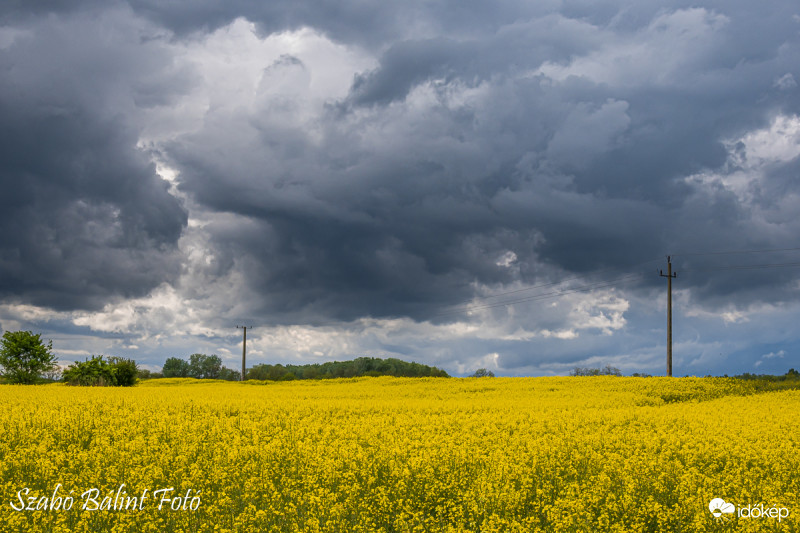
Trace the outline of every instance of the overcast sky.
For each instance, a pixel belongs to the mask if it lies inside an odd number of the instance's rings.
[[[366,355],[418,361],[461,376],[484,366],[499,375],[563,375],[576,366],[617,366],[625,372],[664,374],[666,345],[666,255],[673,256],[674,374],[783,373],[800,364],[800,9],[794,0],[760,3],[744,0],[689,2],[554,0],[364,2],[348,0],[305,1],[11,0],[0,5],[0,330],[33,329],[51,340],[63,364],[95,354],[124,355],[155,371],[167,357],[216,352],[231,369],[241,365],[241,324],[248,325],[248,363],[311,363]]]

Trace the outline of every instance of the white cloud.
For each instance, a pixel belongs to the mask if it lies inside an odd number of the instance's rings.
[[[546,329],[544,329],[538,332],[538,334],[545,338],[554,338],[566,340],[570,339],[574,339],[578,337],[578,333],[573,329],[568,329],[553,331]]]
[[[211,33],[198,33],[185,40],[175,39],[163,44],[164,52],[173,58],[173,70],[192,77],[194,87],[169,105],[138,110],[142,131],[139,143],[142,147],[160,149],[162,143],[211,127],[227,133],[228,140],[243,146],[251,146],[252,126],[266,120],[272,125],[287,128],[301,127],[309,139],[316,138],[316,120],[326,104],[347,94],[355,74],[375,66],[376,61],[372,55],[362,49],[337,43],[313,29],[302,27],[296,30],[260,35],[255,24],[244,18],[239,18]]]
[[[724,143],[728,149],[733,164],[746,170],[755,170],[771,164],[788,162],[800,156],[800,117],[796,115],[777,115],[768,127],[749,132],[739,139],[729,140]]]
[[[766,361],[770,359],[783,358],[786,352],[784,350],[780,350],[777,352],[771,352],[762,355],[760,359],[754,363],[754,367],[756,368],[762,365]]]
[[[512,251],[507,251],[502,254],[500,258],[496,261],[495,265],[506,267],[510,267],[518,258],[516,254]]]
[[[706,171],[686,177],[685,182],[707,189],[721,187],[735,194],[741,203],[751,204],[758,192],[759,187],[763,185],[767,171],[774,165],[789,162],[800,156],[800,117],[796,115],[777,115],[768,127],[750,131],[738,138],[726,140],[722,143],[728,151],[728,160],[724,168],[717,172]],[[789,197],[796,199],[796,195],[788,193]],[[785,206],[792,209],[790,205]]]
[[[607,32],[604,37],[605,44],[594,49],[585,55],[574,58],[568,64],[544,63],[537,72],[555,80],[563,81],[572,76],[587,78],[595,82],[614,86],[631,84],[681,85],[685,82],[683,74],[689,71],[702,71],[713,58],[722,41],[718,34],[729,21],[725,16],[703,8],[692,8],[664,13],[658,16],[645,28],[631,34]]]

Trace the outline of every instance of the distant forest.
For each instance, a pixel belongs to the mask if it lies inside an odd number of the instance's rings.
[[[413,362],[408,362],[393,358],[385,359],[369,357],[360,357],[350,361],[340,361],[302,365],[258,364],[246,370],[246,380],[279,381],[286,381],[308,379],[325,379],[370,376],[419,377],[450,377],[444,370]],[[139,378],[146,379],[169,377],[193,377],[203,379],[219,379],[237,381],[241,379],[241,372],[223,366],[220,357],[215,355],[193,354],[188,361],[177,358],[168,358],[160,374],[143,370],[139,370]]]
[[[259,364],[247,370],[246,379],[267,380],[318,379],[369,376],[424,377],[450,377],[445,371],[434,367],[413,362],[408,362],[393,358],[385,359],[366,357],[360,357],[351,361],[318,363],[303,365]]]

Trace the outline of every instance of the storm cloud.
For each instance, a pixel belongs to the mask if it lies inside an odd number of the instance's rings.
[[[168,184],[156,174],[154,164],[137,146],[141,129],[131,117],[136,111],[140,75],[160,66],[157,61],[147,61],[138,49],[138,29],[104,14],[99,20],[113,26],[103,28],[88,18],[34,20],[19,28],[4,28],[0,61],[4,74],[0,83],[0,156],[3,162],[0,171],[0,226],[0,292],[4,297],[59,309],[99,308],[111,298],[142,295],[177,274],[181,262],[174,252],[176,243],[186,222],[186,214],[178,201],[168,193]],[[134,61],[123,65],[126,56]]]
[[[767,10],[751,3],[502,2],[491,6],[464,2],[377,4],[338,2],[131,2],[8,3],[0,11],[0,111],[3,165],[0,174],[0,296],[7,302],[66,312],[110,312],[115,304],[150,310],[156,301],[191,307],[208,329],[245,315],[264,327],[350,327],[359,321],[384,320],[446,328],[450,324],[507,324],[480,349],[512,368],[534,368],[538,363],[509,344],[540,338],[550,354],[565,352],[564,365],[587,343],[634,356],[647,343],[625,332],[629,320],[650,324],[648,301],[663,293],[664,256],[672,254],[688,314],[703,316],[794,305],[798,294],[797,270],[800,144],[800,12],[788,1]],[[525,323],[507,307],[479,309],[513,290],[530,297],[541,284],[559,284],[561,291],[630,274],[642,275],[614,292],[560,311],[530,311]],[[783,252],[716,255],[706,252],[776,250]],[[404,325],[406,346],[423,332]],[[83,315],[72,322],[104,329]],[[366,346],[401,346],[387,340]]]

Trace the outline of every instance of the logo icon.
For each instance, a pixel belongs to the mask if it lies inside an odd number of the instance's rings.
[[[735,506],[731,503],[726,502],[720,498],[715,498],[711,500],[709,505],[709,509],[715,518],[720,518],[727,514],[733,514],[735,511]]]

